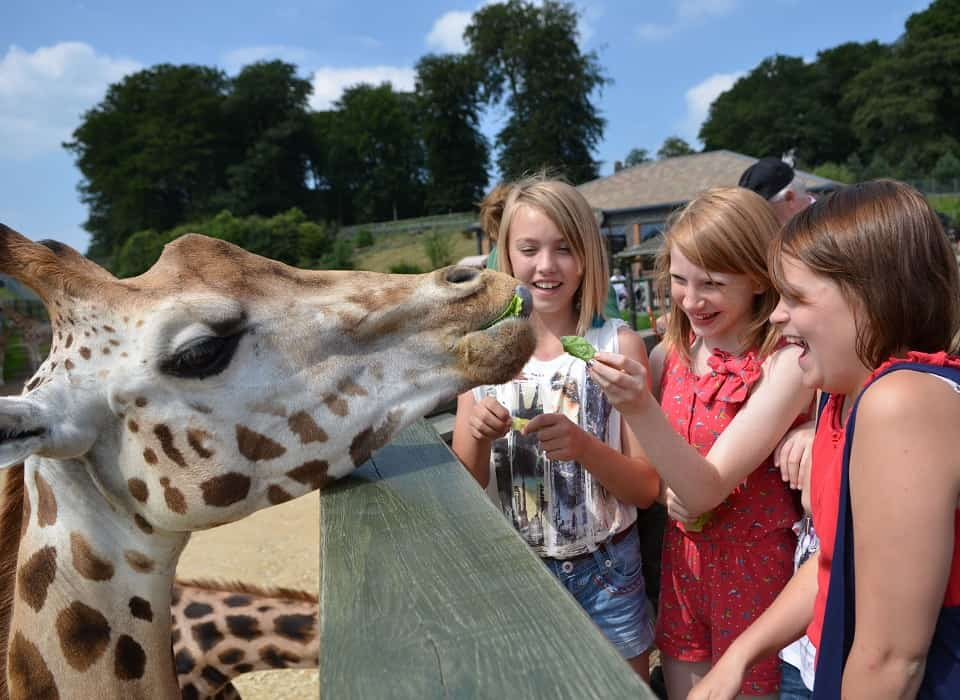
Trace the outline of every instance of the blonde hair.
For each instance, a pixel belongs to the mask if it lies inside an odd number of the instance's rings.
[[[741,186],[708,189],[671,216],[663,244],[657,256],[656,267],[658,293],[665,297],[670,288],[671,250],[675,247],[690,261],[705,271],[746,275],[754,286],[763,290],[755,298],[750,320],[742,340],[747,348],[758,348],[761,358],[770,353],[779,339],[779,332],[768,320],[777,303],[778,295],[767,272],[767,251],[780,226],[771,207],[761,196]],[[670,316],[664,339],[668,348],[676,351],[689,363],[692,327],[686,314],[677,309]]]
[[[817,274],[833,279],[847,300],[862,313],[854,314],[857,327],[856,354],[866,367],[874,369],[900,350],[915,350],[930,353],[955,350],[960,331],[960,277],[954,252],[938,218],[927,199],[913,187],[891,180],[878,180],[844,187],[800,212],[786,224],[768,252],[772,280],[785,299],[803,299],[799,292],[788,284],[783,273],[783,259],[790,256]]]
[[[569,184],[559,179],[550,179],[541,174],[524,178],[512,184],[504,200],[499,223],[497,267],[499,271],[513,275],[509,252],[511,221],[521,207],[530,207],[545,215],[559,230],[583,269],[583,277],[576,298],[579,306],[577,333],[582,336],[592,325],[594,317],[602,314],[607,295],[608,284],[607,275],[608,267],[606,249],[593,211],[582,194]]]

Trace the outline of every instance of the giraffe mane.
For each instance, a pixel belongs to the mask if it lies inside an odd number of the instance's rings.
[[[228,581],[201,578],[197,579],[178,579],[174,580],[177,585],[188,586],[213,590],[222,590],[253,595],[260,597],[281,598],[311,603],[318,603],[319,596],[308,591],[277,586],[263,586],[245,582],[232,580]]]
[[[7,647],[14,600],[14,589],[21,529],[23,523],[24,469],[22,463],[7,469],[0,507],[0,698],[5,699],[9,698],[7,683]]]

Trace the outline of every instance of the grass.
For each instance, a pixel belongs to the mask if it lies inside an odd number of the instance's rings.
[[[389,272],[391,266],[403,263],[417,266],[426,272],[433,269],[423,244],[423,234],[404,233],[400,234],[377,236],[373,245],[355,250],[353,257],[355,269],[382,272]],[[455,263],[464,257],[476,254],[476,244],[474,239],[465,237],[459,228],[440,232],[440,234],[452,237],[452,253],[450,263]]]

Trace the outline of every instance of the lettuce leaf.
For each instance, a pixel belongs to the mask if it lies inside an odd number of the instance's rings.
[[[561,336],[561,341],[564,351],[569,354],[584,361],[592,359],[596,353],[596,349],[584,338],[577,336]]]
[[[484,326],[484,330],[491,327],[502,320],[513,317],[520,317],[522,310],[523,302],[520,296],[515,294],[505,310],[496,318],[488,324]]]

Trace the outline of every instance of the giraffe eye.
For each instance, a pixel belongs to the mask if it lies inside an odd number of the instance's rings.
[[[228,336],[206,336],[197,338],[180,347],[176,352],[162,361],[160,365],[161,371],[169,375],[182,378],[199,379],[217,375],[228,366],[236,350],[243,333],[239,332]]]

